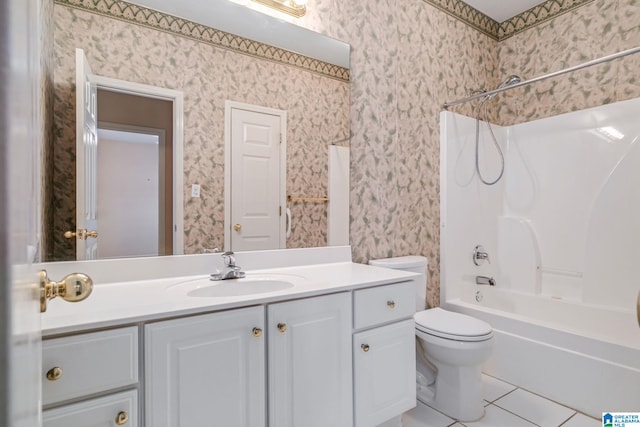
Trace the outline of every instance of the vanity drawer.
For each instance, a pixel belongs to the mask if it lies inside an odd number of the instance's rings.
[[[59,427],[104,426],[110,426],[123,425],[129,427],[134,427],[138,426],[138,414],[137,391],[133,390],[127,392],[119,393],[100,398],[92,399],[78,403],[64,406],[54,409],[47,410],[43,412],[43,427]]]
[[[116,388],[136,384],[138,380],[138,332],[137,327],[129,327],[115,330],[111,330],[53,339],[43,341],[43,404],[47,405],[62,401]]]
[[[410,317],[415,313],[416,305],[415,300],[416,296],[415,283],[412,281],[360,290],[354,292],[354,328],[359,329]]]

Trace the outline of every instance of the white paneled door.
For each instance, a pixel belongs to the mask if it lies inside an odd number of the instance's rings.
[[[78,260],[90,260],[97,259],[98,253],[97,235],[93,234],[98,232],[97,206],[98,202],[97,191],[97,155],[98,151],[97,112],[97,87],[90,66],[82,49],[76,49],[76,144],[76,228],[75,232],[76,246],[76,256]]]
[[[226,205],[229,205],[228,218],[225,222],[225,248],[235,251],[278,249],[285,247],[285,222],[284,217],[286,182],[286,143],[285,139],[286,119],[286,112],[262,107],[231,102],[227,101],[226,155],[230,161],[225,163],[229,169],[225,175]]]
[[[0,27],[0,73],[3,77],[0,93],[0,237],[0,334],[0,426],[17,427],[36,427],[40,425],[41,381],[41,349],[38,281],[32,263],[41,250],[39,236],[41,229],[41,178],[39,170],[44,126],[41,105],[42,98],[41,83],[45,80],[41,68],[42,19],[44,2],[32,0],[0,0],[0,16],[3,23]]]

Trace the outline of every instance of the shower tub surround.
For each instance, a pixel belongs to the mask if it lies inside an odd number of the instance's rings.
[[[640,329],[636,316],[636,299],[639,287],[634,268],[638,254],[637,241],[640,234],[640,168],[640,127],[637,123],[640,99],[634,99],[507,127],[492,126],[506,158],[504,177],[494,186],[482,185],[475,173],[475,119],[448,112],[441,113],[441,245],[442,307],[487,320],[495,330],[496,344],[494,354],[485,367],[487,373],[597,417],[604,411],[637,411],[640,400]],[[489,138],[487,127],[481,124],[479,163],[484,176],[497,176],[500,169],[499,157]],[[476,267],[472,260],[473,248],[482,244],[491,260]],[[481,275],[495,278],[496,287],[476,285],[475,278]]]

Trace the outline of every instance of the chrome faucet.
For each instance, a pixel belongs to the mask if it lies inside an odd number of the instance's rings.
[[[496,284],[495,280],[491,277],[483,276],[476,276],[476,284],[479,285],[484,285],[495,286]]]
[[[228,251],[221,254],[224,264],[224,268],[222,272],[214,273],[210,275],[210,279],[214,281],[233,279],[236,279],[245,277],[245,272],[241,271],[241,267],[237,266],[235,262],[234,252]]]
[[[474,249],[472,258],[474,263],[476,266],[480,266],[485,260],[490,263],[490,260],[489,255],[484,249],[482,245],[477,245]]]

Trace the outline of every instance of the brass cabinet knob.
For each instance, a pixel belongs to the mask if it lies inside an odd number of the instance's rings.
[[[56,366],[47,371],[46,376],[46,378],[50,381],[55,381],[62,377],[62,370],[61,368]]]
[[[263,331],[262,330],[261,328],[254,327],[252,331],[254,336],[256,337],[260,337],[261,336]]]
[[[84,300],[91,294],[93,287],[93,280],[88,276],[81,273],[73,273],[64,277],[62,281],[58,282],[51,281],[48,277],[46,270],[40,270],[39,275],[40,299],[40,306],[41,312],[45,312],[47,308],[47,301],[59,296],[68,302],[78,302]]]
[[[116,416],[115,421],[116,425],[125,425],[128,421],[129,418],[127,413],[124,411],[120,411]]]
[[[277,326],[278,330],[282,333],[284,333],[287,329],[287,325],[284,323],[278,323]]]
[[[387,306],[392,309],[394,309],[396,304],[395,305],[395,301],[391,300],[390,300],[388,301],[387,302]]]
[[[233,228],[236,232],[240,232],[242,228],[241,224],[235,224],[233,227]]]
[[[368,352],[370,350],[370,346],[367,344],[362,344],[361,347],[364,352]]]

